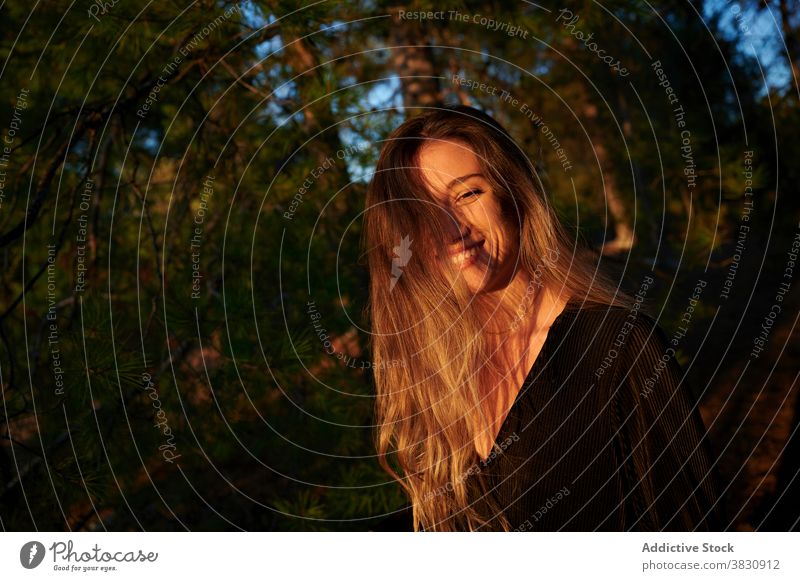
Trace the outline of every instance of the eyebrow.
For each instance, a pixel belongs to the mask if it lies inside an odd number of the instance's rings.
[[[454,179],[448,183],[447,188],[448,191],[452,189],[453,186],[470,178],[478,176],[479,177],[483,177],[483,173],[473,173],[471,174],[465,175]]]

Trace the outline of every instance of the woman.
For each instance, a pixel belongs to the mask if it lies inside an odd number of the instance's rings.
[[[368,193],[364,235],[370,270],[370,305],[377,394],[377,448],[381,465],[400,482],[412,501],[414,530],[709,530],[721,527],[715,477],[704,427],[674,357],[659,367],[668,345],[661,329],[637,308],[641,305],[598,269],[597,254],[576,247],[549,206],[529,159],[496,120],[473,108],[461,106],[430,111],[406,121],[385,141]]]

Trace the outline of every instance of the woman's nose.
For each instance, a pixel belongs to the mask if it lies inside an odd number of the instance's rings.
[[[449,225],[450,227],[448,231],[448,242],[451,244],[460,244],[463,240],[468,239],[470,232],[470,228],[468,224],[456,216],[452,216]]]

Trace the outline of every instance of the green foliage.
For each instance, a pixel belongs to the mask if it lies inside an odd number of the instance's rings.
[[[57,0],[38,10],[25,3],[4,3],[1,54],[4,61],[0,130],[6,130],[19,92],[31,92],[9,163],[0,213],[0,236],[10,236],[3,247],[0,367],[5,417],[0,453],[0,513],[4,529],[169,530],[198,529],[361,530],[407,503],[401,490],[378,466],[373,445],[373,389],[363,363],[370,360],[363,311],[367,298],[367,278],[359,244],[366,183],[384,137],[410,112],[393,110],[406,100],[388,44],[398,23],[387,15],[396,2],[318,3],[299,11],[294,2],[120,2],[92,19],[92,3]],[[621,79],[555,21],[555,10],[473,1],[407,3],[406,10],[456,10],[512,22],[530,33],[525,40],[467,22],[436,20],[407,26],[408,44],[424,44],[438,84],[437,102],[468,102],[496,114],[531,155],[558,212],[599,247],[618,221],[629,220],[641,242],[632,250],[632,277],[645,270],[659,247],[659,270],[668,280],[678,261],[691,271],[730,249],[742,202],[742,114],[754,129],[751,147],[768,160],[772,138],[763,123],[775,112],[757,90],[754,60],[712,28],[710,37],[685,2],[656,2],[672,29],[650,11],[627,2],[566,2],[609,53],[621,56],[636,83]],[[659,58],[687,113],[698,176],[696,189],[687,188],[680,131],[650,62]],[[794,141],[778,161],[758,166],[754,181],[759,192],[775,181],[778,165],[796,157]],[[508,91],[519,103],[452,85],[454,73]],[[567,172],[547,135],[520,110],[520,102],[542,118],[572,162]],[[797,125],[797,108],[788,99],[777,108],[782,133]],[[611,216],[605,191],[614,183],[625,215]],[[321,331],[335,339],[335,354],[326,353]],[[318,331],[308,313],[311,300],[321,316]],[[48,244],[55,245],[54,271],[48,270]],[[691,73],[681,46],[691,47]],[[24,222],[25,235],[9,235]],[[327,157],[336,163],[318,172]],[[608,153],[599,163],[598,145]]]

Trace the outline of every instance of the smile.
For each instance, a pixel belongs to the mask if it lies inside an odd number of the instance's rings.
[[[454,253],[451,253],[450,258],[451,262],[456,266],[463,268],[472,264],[476,261],[477,254],[485,241],[481,240],[462,251]]]

